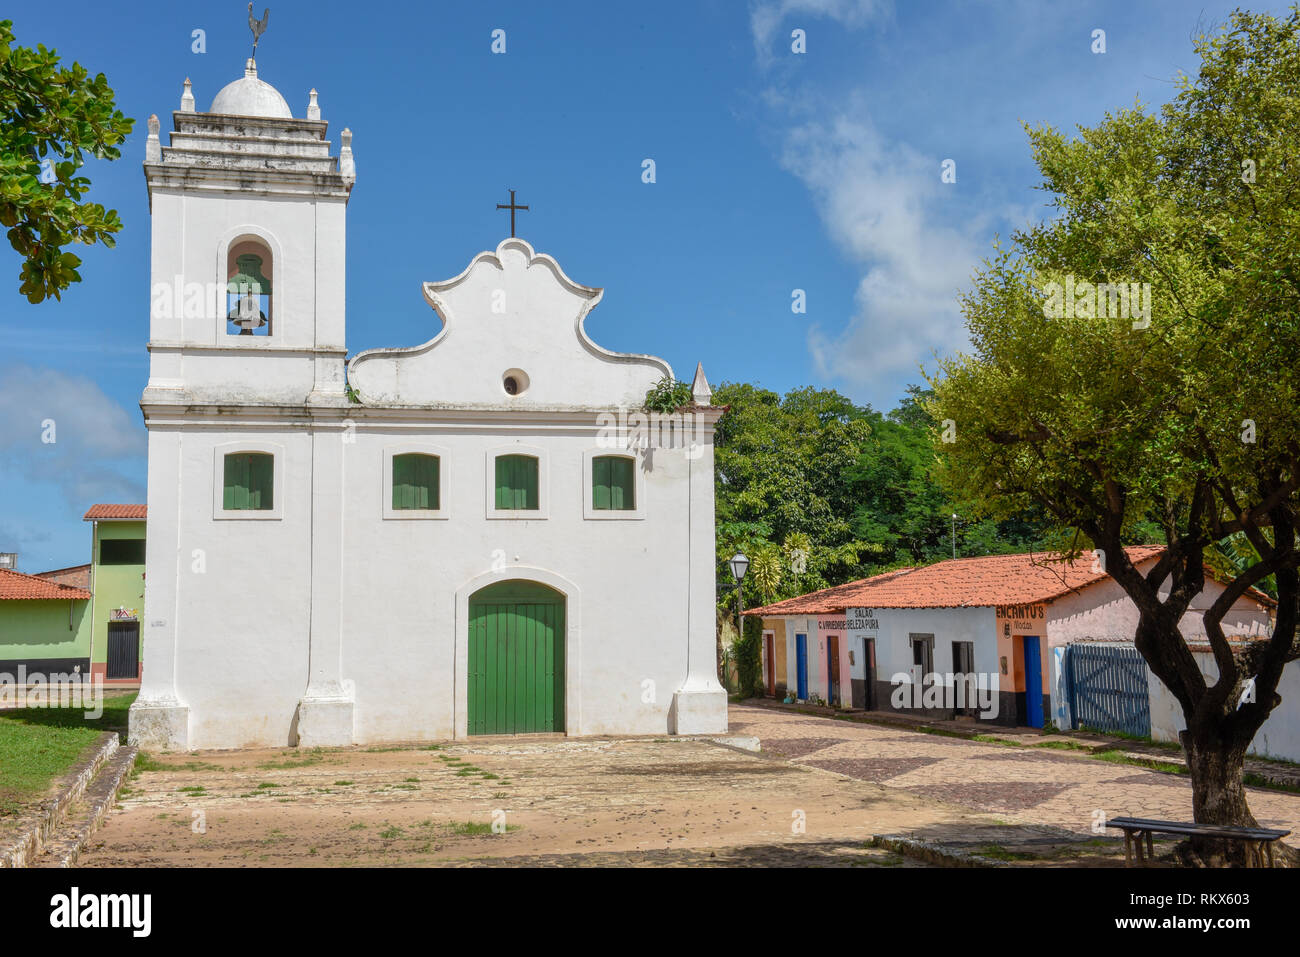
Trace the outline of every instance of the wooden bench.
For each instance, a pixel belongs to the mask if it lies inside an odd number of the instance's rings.
[[[1148,860],[1154,858],[1152,833],[1164,833],[1242,841],[1246,848],[1246,866],[1274,867],[1273,842],[1288,835],[1292,831],[1266,828],[1212,825],[1126,817],[1117,817],[1106,822],[1106,826],[1124,830],[1126,862],[1131,867],[1134,859],[1133,848],[1136,843],[1136,858],[1139,866],[1146,866]],[[1145,837],[1145,856],[1143,845]]]

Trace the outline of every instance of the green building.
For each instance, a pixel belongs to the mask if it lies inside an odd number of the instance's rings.
[[[143,612],[145,569],[146,505],[93,505],[83,518],[94,523],[90,590],[93,595],[90,612],[90,666],[92,674],[103,676],[106,685],[135,685],[139,682],[143,657],[140,620]]]
[[[146,510],[145,505],[94,505],[83,518],[93,523],[91,563],[86,587],[74,582],[80,567],[35,575],[0,568],[0,674],[15,680],[20,676],[81,673],[102,676],[106,685],[133,686],[140,681],[142,656],[140,616],[143,612]]]
[[[14,681],[33,675],[88,673],[90,666],[91,592],[86,589],[58,583],[8,569],[0,569],[0,674]]]

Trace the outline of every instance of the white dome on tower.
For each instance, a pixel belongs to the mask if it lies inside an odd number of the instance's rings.
[[[249,58],[246,63],[245,73],[243,77],[226,85],[214,98],[209,113],[215,113],[248,116],[291,119],[292,113],[286,101],[274,87],[257,77],[255,60]]]

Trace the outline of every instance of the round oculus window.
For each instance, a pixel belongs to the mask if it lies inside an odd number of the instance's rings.
[[[502,384],[506,395],[517,396],[522,394],[529,388],[529,377],[521,369],[509,369],[503,375]]]

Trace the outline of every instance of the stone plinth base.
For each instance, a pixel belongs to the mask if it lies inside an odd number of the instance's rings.
[[[675,693],[670,714],[670,728],[672,734],[725,734],[728,728],[727,693],[718,685],[715,690],[709,689],[692,690],[684,689]]]
[[[189,707],[174,700],[138,700],[129,708],[128,743],[145,751],[189,751],[188,740]]]
[[[298,716],[298,747],[338,747],[351,745],[353,741],[354,715],[354,704],[352,700],[337,698],[303,698],[300,702]]]

